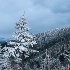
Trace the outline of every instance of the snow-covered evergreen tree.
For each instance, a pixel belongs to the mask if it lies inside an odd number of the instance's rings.
[[[28,32],[30,28],[26,26],[28,25],[27,24],[25,20],[27,19],[24,18],[24,14],[23,17],[18,21],[20,22],[16,23],[16,31],[13,36],[13,37],[15,41],[16,42],[10,42],[10,44],[14,45],[15,50],[16,49],[19,49],[19,52],[22,53],[24,52],[22,51],[29,52],[30,49],[29,48],[31,45],[33,47],[34,44],[36,44],[36,41],[34,41],[34,36],[29,33]]]
[[[0,45],[0,70],[11,70],[9,58],[7,57],[8,53],[6,49],[6,46],[1,46],[1,43]],[[4,48],[3,49],[3,47],[4,47]]]
[[[18,65],[18,69],[17,70],[19,70],[19,69],[24,70],[24,60],[26,57],[29,57],[29,55],[32,52],[32,53],[37,51],[31,49],[31,47],[33,47],[34,44],[36,44],[36,42],[34,38],[36,37],[33,35],[29,33],[28,32],[30,28],[29,27],[27,27],[26,19],[25,19],[24,15],[20,19],[18,23],[16,23],[16,27],[15,28],[16,28],[16,32],[15,31],[13,36],[13,41],[11,41],[7,44],[12,45],[11,47],[6,47],[6,48],[4,48],[8,52],[7,57],[9,57],[13,61],[17,62],[17,66],[15,66],[17,68]],[[22,67],[19,66],[19,64],[21,65],[22,64]],[[6,57],[6,55],[5,56]],[[12,59],[11,58],[12,58]],[[22,69],[21,69],[22,68]]]
[[[47,50],[46,48],[46,53],[45,51],[46,56],[43,63],[44,65],[42,66],[44,66],[43,70],[47,70],[45,69],[50,70],[50,60],[49,55]]]
[[[30,49],[31,46],[32,48],[35,43],[36,45],[36,40],[35,42],[33,37],[35,36],[33,36],[29,33],[28,32],[30,28],[28,27],[27,26],[26,20],[24,16],[24,14],[20,19],[18,23],[16,23],[16,31],[13,36],[14,40],[15,40],[14,45],[14,47],[16,51],[14,53],[16,54],[14,54],[17,58],[21,57],[20,58],[22,62],[22,70],[24,67],[24,60],[27,56],[28,58],[29,53],[33,50]],[[13,42],[10,42],[10,44],[13,44]]]

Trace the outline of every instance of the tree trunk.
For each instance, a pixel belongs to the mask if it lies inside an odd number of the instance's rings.
[[[22,70],[25,70],[24,65],[24,60],[22,60]]]
[[[22,54],[22,70],[25,70],[25,67],[24,63],[25,59],[24,52]]]

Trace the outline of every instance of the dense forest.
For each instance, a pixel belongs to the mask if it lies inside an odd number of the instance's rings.
[[[27,24],[24,14],[21,18],[20,16],[20,20],[16,23],[16,28],[15,26],[16,31],[14,32],[12,36],[13,38],[11,40],[7,40],[3,41],[5,40],[0,41],[0,70],[70,70],[70,27],[62,28],[57,28],[53,30],[41,33],[35,34],[35,35],[31,33],[29,33],[30,28],[27,25]]]
[[[24,69],[27,70],[66,70],[64,69],[69,70],[70,70],[70,28],[67,27],[67,28],[56,29],[51,31],[43,32],[45,33],[40,33],[35,35],[35,41],[38,43],[34,45],[35,46],[30,49],[35,49],[32,51],[37,50],[35,52],[31,52],[28,56],[30,57],[25,58],[24,61]],[[0,58],[0,63],[1,65],[1,61],[3,64],[2,60],[3,62],[3,57],[4,52],[3,50],[0,52],[2,52],[3,52],[3,53],[2,53],[0,53],[0,56],[1,60]],[[2,42],[1,45],[1,49],[6,46],[10,46],[6,43],[8,42]],[[17,69],[17,67],[13,70],[19,70],[21,69]],[[19,65],[21,66],[21,64],[18,65],[15,63],[16,66],[20,66]],[[4,68],[1,70],[6,70],[4,69],[9,70],[5,68]],[[4,57],[4,61],[7,61],[5,58]],[[8,61],[8,63],[10,63],[9,60]],[[14,60],[10,61],[13,62],[13,61]],[[9,64],[8,68],[10,66]],[[11,59],[13,58],[12,56]],[[12,70],[14,69],[9,69]],[[23,57],[24,59],[24,56]]]

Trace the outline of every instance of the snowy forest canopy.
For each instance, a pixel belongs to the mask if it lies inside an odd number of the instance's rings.
[[[31,35],[33,34],[28,32],[30,28],[27,25],[27,24],[24,14],[16,24],[16,30],[12,36],[13,36],[13,39],[7,42],[6,41],[6,45],[1,44],[0,47],[0,70],[63,70],[67,69],[65,70],[70,70],[70,28],[65,28],[59,29],[59,28],[52,31],[48,31],[43,33],[35,34],[37,35]]]

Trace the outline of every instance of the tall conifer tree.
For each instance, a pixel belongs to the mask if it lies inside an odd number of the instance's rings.
[[[33,47],[34,44],[36,44],[36,42],[34,38],[36,37],[30,33],[28,33],[28,32],[30,28],[28,26],[27,28],[27,23],[25,18],[24,15],[23,15],[20,19],[18,23],[16,23],[16,28],[15,26],[16,30],[13,35],[13,39],[15,40],[9,42],[8,44],[13,45],[10,47],[6,47],[6,49],[4,50],[8,51],[8,56],[16,60],[14,61],[22,64],[22,70],[26,70],[24,68],[24,59],[29,56],[30,52],[35,52],[35,50],[33,50],[29,47]],[[15,67],[16,67],[16,66],[15,65]],[[18,70],[19,70],[19,69],[18,68]]]

